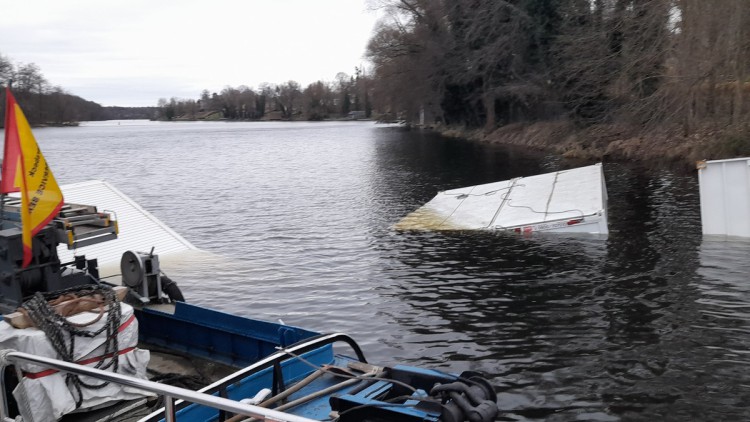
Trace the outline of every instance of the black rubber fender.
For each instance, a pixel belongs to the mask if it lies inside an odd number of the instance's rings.
[[[162,275],[161,278],[162,291],[167,294],[167,295],[171,301],[176,301],[185,302],[184,297],[176,282],[175,282],[165,275]]]

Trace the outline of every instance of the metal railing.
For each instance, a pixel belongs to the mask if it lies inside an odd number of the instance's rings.
[[[165,405],[165,421],[174,422],[176,418],[174,400],[178,399],[207,406],[232,413],[265,420],[284,422],[315,422],[314,420],[282,412],[242,403],[228,399],[151,381],[88,367],[55,359],[38,356],[13,350],[0,350],[0,372],[4,372],[6,366],[25,362],[40,365],[63,372],[93,377],[105,381],[154,393],[163,397]],[[0,408],[0,412],[5,413],[6,390],[3,382],[1,388],[3,404]],[[7,420],[8,414],[0,414],[1,420]]]
[[[302,340],[285,348],[281,349],[238,371],[199,390],[199,392],[212,395],[227,396],[227,388],[241,380],[268,368],[275,368],[284,360],[297,357],[313,350],[335,343],[345,343],[353,350],[358,360],[363,363],[367,363],[364,353],[354,339],[343,333],[322,334]],[[156,421],[163,412],[162,407],[141,420],[143,421]],[[189,405],[189,401],[182,401],[178,400],[172,404],[177,411]],[[273,385],[284,380],[275,378],[281,374],[274,371]]]

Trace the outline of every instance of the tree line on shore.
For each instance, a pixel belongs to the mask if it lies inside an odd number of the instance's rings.
[[[346,116],[349,111],[365,109],[368,114],[395,116],[415,122],[492,130],[500,126],[521,122],[568,121],[576,128],[608,124],[637,131],[670,130],[685,137],[705,128],[734,133],[750,133],[747,123],[750,112],[750,4],[742,0],[711,2],[700,0],[371,0],[370,4],[381,10],[383,17],[372,34],[366,53],[372,67],[357,70],[353,78],[340,73],[334,83],[316,82],[303,89],[294,80],[280,85],[265,84],[257,89],[228,87],[219,93],[203,92],[198,100],[161,99],[159,104],[162,118],[199,115],[200,110],[221,110],[224,118],[258,119],[273,111],[280,118],[314,119]]]
[[[373,65],[373,96],[392,110],[402,110],[413,119],[425,110],[433,121],[488,130],[511,123],[566,119],[579,127],[610,123],[645,130],[669,128],[686,136],[703,127],[728,128],[747,132],[750,86],[750,3],[743,0],[716,1],[694,0],[372,0],[386,15],[374,32],[366,52]]]
[[[298,82],[291,80],[281,84],[264,83],[255,89],[242,85],[238,87],[227,86],[218,93],[203,90],[198,99],[160,98],[157,105],[159,118],[165,120],[227,119],[232,120],[318,120],[344,118],[371,118],[373,110],[373,103],[371,95],[371,80],[362,68],[355,68],[355,74],[351,76],[340,71],[333,82],[316,81],[303,88]]]
[[[741,135],[749,133],[750,95],[750,4],[743,0],[712,2],[701,0],[369,0],[383,14],[366,49],[369,67],[356,69],[352,76],[340,72],[332,82],[317,81],[303,88],[299,83],[263,84],[256,88],[228,86],[216,94],[205,89],[196,99],[160,99],[156,107],[145,111],[148,117],[165,119],[297,119],[314,120],[345,117],[384,116],[429,124],[439,123],[455,127],[492,129],[514,123],[565,121],[577,127],[609,125],[645,131],[668,129],[687,136],[707,128]],[[0,82],[13,75],[15,90],[33,122],[59,122],[107,118],[107,108],[66,93],[62,88],[50,86],[34,63],[13,65],[0,54]]]
[[[365,74],[364,69],[356,68],[354,77],[340,72],[334,82],[315,82],[302,89],[299,83],[292,81],[277,85],[264,82],[256,91],[244,85],[236,88],[228,86],[217,94],[204,90],[198,99],[159,99],[156,107],[104,107],[99,104],[68,93],[62,87],[50,85],[38,65],[31,63],[14,63],[0,53],[0,88],[4,89],[7,81],[13,80],[13,94],[23,107],[25,115],[32,125],[64,125],[84,121],[120,119],[151,119],[174,120],[220,119],[243,120],[276,119],[295,119],[318,120],[334,118],[366,118],[372,115],[373,106],[368,85],[372,82]],[[0,106],[0,113],[4,113],[4,101]]]
[[[4,100],[4,89],[8,81],[13,81],[12,87],[14,96],[22,106],[27,120],[33,125],[62,125],[75,124],[81,121],[144,118],[153,118],[156,107],[104,107],[97,103],[69,93],[60,86],[52,85],[47,81],[38,65],[31,63],[13,63],[10,58],[0,54],[0,87],[3,91],[0,95]],[[4,115],[5,102],[0,103],[0,115]],[[0,121],[1,127],[4,121]]]

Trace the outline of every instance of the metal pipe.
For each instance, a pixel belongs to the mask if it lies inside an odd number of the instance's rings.
[[[291,408],[310,401],[321,396],[334,392],[361,381],[360,379],[350,379],[331,386],[325,389],[316,391],[308,395],[277,407],[278,411]],[[257,422],[258,418],[252,417],[247,418],[236,416],[226,421],[227,422]]]
[[[339,390],[362,381],[366,381],[371,377],[376,377],[383,373],[382,368],[378,368],[351,379],[330,386],[324,389],[316,391],[308,395],[279,406],[274,409],[280,411],[286,410],[310,401],[314,399]],[[225,422],[254,421],[258,420],[254,418],[245,418],[240,416],[236,416],[229,419]],[[278,398],[271,398],[260,404],[260,406],[267,406],[279,400]],[[319,370],[310,375],[308,378],[312,378],[310,382],[326,371]],[[292,388],[298,386],[296,384]]]
[[[323,370],[317,370],[307,377],[283,392],[258,404],[258,406],[266,408],[272,404],[287,397],[315,380],[325,373]],[[224,421],[226,422],[238,422],[247,419],[244,415],[237,415]]]
[[[172,397],[187,401],[238,414],[242,414],[250,416],[288,422],[316,422],[314,420],[282,412],[242,403],[227,399],[177,387],[141,379],[58,360],[6,349],[0,351],[0,370],[11,363],[29,362],[68,373],[89,376],[102,380],[155,393],[163,396],[174,405]]]
[[[223,378],[199,390],[201,392],[213,392],[225,385],[233,384],[238,380],[244,378],[272,365],[276,361],[281,359],[292,358],[318,348],[338,341],[342,341],[348,344],[355,352],[360,362],[366,363],[364,355],[359,347],[354,340],[347,335],[342,333],[332,333],[317,336],[310,339],[304,340],[295,344],[279,350],[261,359],[253,364]]]
[[[347,380],[324,389],[316,391],[308,395],[282,405],[274,408],[279,411],[291,408],[314,399],[339,390],[364,380],[370,377],[375,377],[382,373],[382,368],[376,368],[355,378]]]
[[[343,333],[331,333],[327,334],[323,334],[307,339],[281,349],[245,368],[198,390],[198,392],[212,394],[236,382],[264,369],[272,366],[274,362],[296,357],[297,356],[335,342],[343,342],[347,344],[352,348],[360,362],[367,363],[364,355],[358,344],[350,337]],[[160,408],[149,415],[142,420],[156,420],[155,418],[163,412]],[[187,404],[178,399],[175,403],[176,409],[180,409]]]
[[[361,381],[360,379],[350,379],[321,390],[316,391],[306,396],[287,403],[276,408],[278,410],[282,410],[291,408],[314,399],[339,390],[351,385],[355,384]]]
[[[176,422],[176,417],[174,405],[174,399],[170,396],[164,395],[165,413],[165,422]]]
[[[269,398],[257,405],[261,407],[268,408],[272,404],[285,398],[298,391],[325,373],[325,371],[321,370],[317,370],[310,375],[304,379],[296,383],[282,392],[273,397]]]
[[[5,389],[6,384],[5,379],[5,372],[4,367],[0,372],[0,420],[4,421],[10,418],[7,418],[8,414],[7,397]]]

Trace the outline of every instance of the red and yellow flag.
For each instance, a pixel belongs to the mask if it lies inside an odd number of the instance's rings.
[[[63,195],[34,138],[29,125],[21,109],[18,105],[9,88],[6,88],[5,142],[0,183],[0,193],[21,192],[21,210],[23,257],[23,267],[29,266],[32,256],[32,238],[57,215],[63,204]]]

